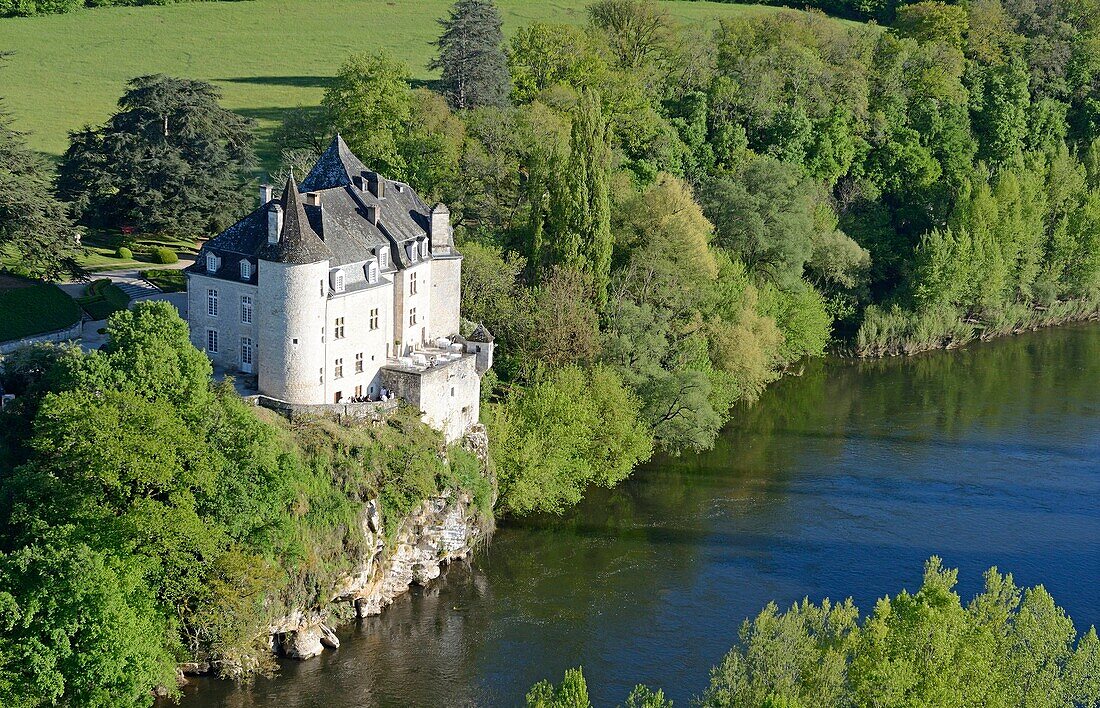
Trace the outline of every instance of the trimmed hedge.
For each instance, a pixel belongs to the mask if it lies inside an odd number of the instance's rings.
[[[151,260],[155,263],[167,265],[178,262],[178,255],[172,249],[165,247],[157,247],[151,250]]]
[[[129,260],[133,260],[133,253],[131,249],[123,246],[116,249],[116,254],[119,258]]]
[[[0,341],[8,341],[39,334],[52,332],[70,327],[81,320],[81,312],[76,302],[55,284],[36,283],[25,287],[0,292]]]
[[[87,287],[85,296],[80,298],[76,301],[92,320],[104,320],[116,311],[127,309],[130,299],[126,294],[108,279],[100,279],[93,282]]]

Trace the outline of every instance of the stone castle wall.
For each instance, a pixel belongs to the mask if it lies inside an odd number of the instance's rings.
[[[480,410],[480,377],[476,368],[476,358],[470,354],[458,360],[439,366],[417,371],[396,367],[383,368],[381,374],[382,385],[421,410],[425,424],[443,431],[448,443],[461,438],[466,430],[478,422]]]
[[[460,332],[459,309],[455,304],[461,302],[461,273],[462,257],[457,255],[436,257],[431,262],[431,280],[430,299],[432,318],[429,323],[428,336],[430,340],[452,336]]]
[[[255,285],[209,277],[198,273],[188,273],[187,309],[191,340],[195,347],[207,353],[214,365],[226,370],[235,371],[241,367],[242,338],[250,338],[253,344],[253,361],[257,359],[257,289]],[[242,299],[245,295],[251,297],[253,302],[252,324],[242,322]],[[207,351],[207,329],[218,330],[219,347],[217,353]],[[208,296],[210,290],[218,291],[218,315],[214,316],[209,315]]]

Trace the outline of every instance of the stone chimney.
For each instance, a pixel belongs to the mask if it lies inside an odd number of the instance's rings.
[[[448,207],[440,202],[431,208],[430,217],[429,234],[432,254],[450,255],[453,245],[453,233],[450,222],[450,213]]]
[[[379,222],[380,213],[380,209],[378,205],[366,205],[366,211],[367,219],[373,224],[377,226]]]
[[[368,184],[370,192],[376,197],[380,199],[384,198],[385,194],[385,181],[378,173],[372,172],[368,174]]]
[[[260,204],[261,206],[265,205],[273,199],[273,187],[269,184],[262,184],[260,187]]]
[[[282,206],[276,203],[271,205],[268,211],[268,244],[275,244],[279,242],[283,223],[283,211]]]
[[[321,207],[321,198],[319,193],[315,192],[309,192],[305,194],[304,204],[308,206]]]

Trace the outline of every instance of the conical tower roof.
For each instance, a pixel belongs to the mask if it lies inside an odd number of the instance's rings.
[[[280,203],[283,210],[283,223],[279,241],[273,244],[269,243],[262,248],[257,257],[263,260],[292,265],[301,265],[334,259],[333,254],[310,225],[293,176],[287,180]]]

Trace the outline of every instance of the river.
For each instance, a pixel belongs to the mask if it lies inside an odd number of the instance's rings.
[[[682,707],[705,687],[709,670],[736,640],[739,624],[767,603],[852,596],[864,612],[881,596],[919,585],[923,560],[936,553],[960,572],[959,592],[967,599],[981,589],[981,573],[992,564],[1013,573],[1019,585],[1043,584],[1082,628],[1100,621],[1100,325],[1083,325],[1049,330],[947,352],[872,362],[818,361],[771,387],[756,405],[740,412],[710,453],[654,460],[615,490],[593,490],[578,508],[564,516],[505,523],[471,563],[455,565],[436,583],[400,599],[380,617],[341,629],[342,648],[309,662],[283,664],[280,675],[245,688],[204,678],[189,687],[184,706],[515,706],[541,677],[558,681],[566,668],[582,664],[596,706],[618,706],[636,682],[662,688]]]

